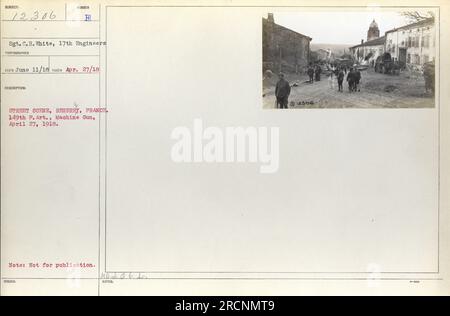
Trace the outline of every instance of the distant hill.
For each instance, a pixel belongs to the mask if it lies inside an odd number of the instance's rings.
[[[337,56],[339,56],[343,54],[344,52],[344,48],[348,54],[350,46],[351,47],[355,45],[345,44],[336,44],[316,43],[311,43],[310,45],[310,49],[313,51],[320,49],[329,49]]]

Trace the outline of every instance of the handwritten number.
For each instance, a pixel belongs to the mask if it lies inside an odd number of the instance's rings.
[[[35,11],[33,11],[32,16],[28,18],[26,12],[22,12],[18,13],[16,12],[12,18],[12,20],[16,20],[18,17],[18,19],[23,21],[27,20],[34,21],[39,19],[44,20],[48,19],[53,20],[56,18],[56,14],[52,11],[48,12],[44,12],[40,18],[41,13],[37,10]]]
[[[39,12],[38,11],[34,11],[33,14],[33,16],[29,19],[32,20],[37,20],[39,16]]]

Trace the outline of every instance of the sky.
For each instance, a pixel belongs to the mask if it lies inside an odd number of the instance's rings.
[[[375,19],[380,30],[380,36],[384,36],[385,31],[411,23],[400,15],[400,11],[380,11],[379,9],[370,7],[365,10],[353,11],[331,11],[325,12],[321,11],[285,12],[274,12],[275,23],[286,27],[305,35],[312,37],[312,43],[341,44],[347,44],[351,46],[359,44],[363,38],[366,42],[367,31],[371,22]]]

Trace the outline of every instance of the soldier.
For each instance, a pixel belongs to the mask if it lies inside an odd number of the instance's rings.
[[[275,92],[275,94],[277,102],[277,107],[282,108],[288,108],[288,99],[291,89],[291,88],[288,82],[284,78],[284,74],[280,72],[279,76],[279,80],[276,85]]]
[[[350,68],[350,70],[347,76],[347,80],[349,89],[350,92],[354,91],[355,75],[353,68]]]
[[[344,78],[344,73],[341,67],[338,71],[337,77],[338,85],[338,91],[341,92],[343,91],[343,85],[342,85]]]
[[[426,92],[430,91],[433,93],[434,93],[435,87],[435,68],[434,61],[430,62],[428,62],[424,64],[424,71],[423,71],[425,82],[425,90]]]
[[[315,70],[315,79],[316,81],[320,81],[320,75],[322,70],[320,66],[321,65],[316,65]]]
[[[313,83],[314,79],[314,70],[311,65],[310,65],[307,70],[307,73],[309,77],[309,82],[312,83]]]
[[[341,69],[341,68],[337,66],[336,68],[335,66],[334,75],[337,77],[338,74]]]
[[[360,90],[360,86],[359,86],[361,78],[361,73],[357,68],[355,72],[355,77],[354,90],[359,92]]]

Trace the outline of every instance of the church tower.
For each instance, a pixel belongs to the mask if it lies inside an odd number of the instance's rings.
[[[373,21],[370,25],[367,34],[367,41],[369,41],[375,39],[379,37],[379,34],[380,32],[377,24],[374,19]]]

